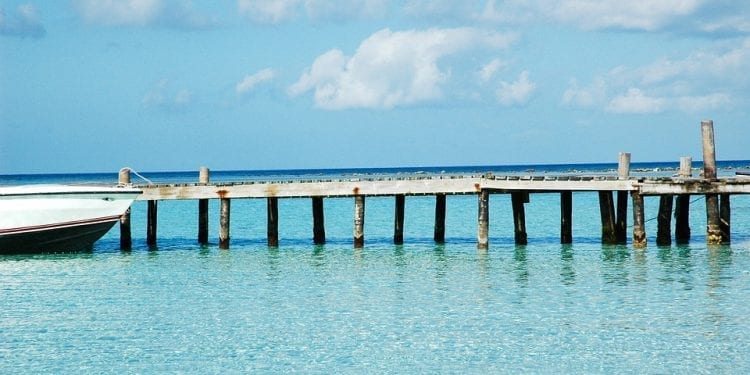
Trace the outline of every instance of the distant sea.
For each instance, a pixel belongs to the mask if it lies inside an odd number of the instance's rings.
[[[96,243],[92,251],[84,253],[0,256],[0,373],[418,373],[749,373],[750,365],[750,196],[732,196],[732,244],[708,248],[705,243],[705,203],[700,195],[692,198],[690,218],[693,237],[690,245],[655,246],[657,198],[646,198],[648,248],[636,251],[629,245],[602,246],[597,194],[576,192],[573,197],[573,245],[559,245],[559,195],[532,194],[526,208],[529,245],[514,245],[510,197],[494,193],[490,199],[490,249],[480,252],[476,247],[477,196],[448,196],[445,245],[433,243],[434,197],[407,197],[403,245],[392,245],[394,201],[393,197],[366,198],[365,248],[352,248],[353,200],[348,198],[325,199],[326,245],[313,246],[310,199],[279,200],[279,248],[266,246],[266,201],[240,198],[232,202],[230,250],[218,250],[218,201],[210,201],[210,244],[198,245],[196,201],[160,201],[157,247],[146,246],[146,203],[137,201],[132,208],[133,250],[121,252],[117,227]],[[211,181],[247,181],[425,175],[506,174],[615,174],[616,164],[545,165],[254,171],[211,171]],[[117,173],[94,174],[0,175],[1,185],[45,183],[117,183]],[[196,182],[198,171],[183,172],[137,172],[155,183]],[[631,175],[673,175],[679,166],[675,163],[633,163]],[[722,176],[750,168],[750,161],[719,161]]]

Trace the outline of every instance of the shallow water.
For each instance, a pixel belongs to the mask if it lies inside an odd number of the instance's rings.
[[[534,194],[526,208],[529,246],[514,246],[509,196],[490,196],[490,249],[476,250],[477,196],[448,196],[445,246],[432,243],[434,197],[406,197],[405,246],[392,245],[394,198],[367,198],[364,249],[352,249],[353,199],[325,200],[327,245],[312,246],[311,204],[307,198],[279,200],[280,248],[265,246],[265,200],[233,200],[230,250],[217,249],[218,203],[211,201],[211,244],[196,245],[197,222],[196,201],[159,202],[158,247],[145,246],[145,202],[133,205],[133,251],[121,252],[116,228],[98,242],[90,253],[0,257],[0,373],[141,373],[146,372],[225,373],[269,372],[422,373],[559,373],[748,373],[750,364],[750,197],[732,197],[732,246],[705,247],[705,210],[699,196],[691,207],[692,243],[686,246],[655,247],[656,220],[648,221],[649,247],[641,251],[628,246],[601,246],[597,194],[574,193],[573,245],[559,245],[559,195]],[[658,198],[646,198],[646,216],[651,219],[657,212]]]

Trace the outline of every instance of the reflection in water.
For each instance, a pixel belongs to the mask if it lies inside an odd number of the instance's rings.
[[[276,281],[280,278],[281,274],[279,266],[280,262],[280,255],[278,247],[268,247],[268,251],[267,264],[267,276],[266,276],[268,280]]]
[[[516,273],[516,280],[519,284],[519,285],[524,287],[528,286],[529,276],[528,266],[527,261],[527,254],[526,245],[516,245],[514,251],[514,269]]]
[[[659,247],[657,254],[657,258],[663,269],[663,275],[659,277],[660,281],[668,283],[676,281],[683,285],[683,290],[692,290],[694,287],[694,275],[693,277],[694,265],[689,245],[679,245],[673,249],[672,247]]]
[[[646,249],[633,249],[633,255],[634,265],[635,271],[632,278],[634,282],[643,283],[647,283],[648,279],[647,254]]]
[[[709,246],[708,250],[708,262],[709,272],[707,282],[709,296],[720,295],[716,290],[717,289],[725,286],[722,282],[724,277],[723,272],[732,262],[731,254],[732,254],[730,247],[726,246]]]
[[[327,266],[327,259],[324,245],[314,245],[311,257],[311,265],[315,268],[321,268]]]
[[[448,259],[446,255],[445,248],[445,244],[436,244],[433,250],[435,264],[434,268],[436,273],[436,281],[440,284],[443,282],[448,271]]]
[[[631,256],[630,251],[625,245],[602,245],[602,255],[603,265],[602,274],[605,282],[620,285],[627,285],[628,281],[628,273],[627,264],[630,257]]]
[[[573,246],[570,244],[565,244],[561,246],[561,269],[560,274],[563,283],[567,285],[571,285],[575,283],[575,279],[576,275],[573,265]]]

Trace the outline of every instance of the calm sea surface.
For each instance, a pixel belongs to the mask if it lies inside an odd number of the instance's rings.
[[[514,246],[510,197],[498,194],[490,197],[490,250],[476,250],[477,196],[448,196],[445,245],[433,244],[434,197],[406,197],[405,246],[392,245],[394,198],[366,198],[365,248],[352,249],[353,199],[326,199],[325,204],[327,245],[313,246],[311,204],[307,198],[279,200],[280,248],[267,248],[265,200],[233,200],[230,250],[218,250],[218,201],[210,204],[210,245],[197,245],[197,201],[160,201],[157,248],[145,245],[146,203],[135,202],[132,217],[134,248],[129,252],[119,251],[119,230],[111,230],[89,253],[16,256],[0,256],[0,373],[260,373],[279,372],[328,373],[750,373],[750,196],[732,197],[732,246],[706,248],[704,199],[696,196],[690,209],[693,240],[688,246],[656,247],[656,220],[647,221],[648,249],[640,251],[627,246],[601,246],[597,194],[577,193],[573,195],[573,245],[559,245],[559,194],[535,194],[526,206],[529,246]],[[92,175],[0,176],[0,184],[50,182],[115,182],[115,174]],[[415,170],[268,172],[272,179],[355,174],[464,173],[445,169],[434,171]],[[197,179],[197,173],[155,173],[143,175],[156,182]],[[230,172],[213,174],[216,179],[265,179],[261,172]],[[658,198],[646,198],[646,219],[656,217]],[[576,171],[582,166],[556,166],[554,172]]]

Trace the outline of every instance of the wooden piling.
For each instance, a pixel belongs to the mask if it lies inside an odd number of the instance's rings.
[[[705,120],[701,122],[703,154],[704,174],[704,179],[710,181],[715,181],[717,176],[713,122],[710,120]],[[707,233],[707,244],[720,244],[722,240],[720,225],[720,221],[719,198],[717,194],[706,194]]]
[[[278,229],[278,197],[268,197],[267,200],[267,243],[269,247],[278,247],[279,242]]]
[[[730,198],[730,194],[720,194],[720,223],[721,239],[721,243],[725,244],[729,244],[731,239],[730,233],[731,215]]]
[[[489,231],[489,191],[483,188],[478,195],[478,241],[477,245],[478,249],[488,249],[489,245],[489,237],[488,239]]]
[[[131,216],[131,210],[129,207],[125,212],[120,218],[120,246],[121,250],[130,250],[132,247],[131,222],[130,218]],[[123,168],[119,171],[118,180],[118,184],[123,185],[128,185],[131,183],[130,172],[130,168]]]
[[[525,221],[525,211],[524,204],[528,202],[529,198],[528,192],[522,191],[512,192],[511,195],[512,207],[514,223],[514,239],[516,245],[526,245],[528,242]]]
[[[659,210],[657,219],[658,225],[656,242],[657,246],[670,246],[672,242],[671,233],[671,223],[673,203],[674,199],[672,195],[662,195],[660,198]]]
[[[637,191],[632,191],[631,193],[633,210],[633,248],[643,248],[647,246],[647,241],[645,229],[645,219],[644,200],[642,195]]]
[[[231,200],[228,198],[220,198],[220,218],[219,222],[220,226],[219,239],[219,249],[229,249],[230,231],[230,212]]]
[[[209,207],[209,203],[208,199],[198,199],[198,240],[199,244],[208,244],[208,233],[209,213],[208,215]],[[201,167],[199,171],[199,184],[209,184],[209,169],[206,167]]]
[[[405,202],[405,195],[401,194],[395,196],[395,202],[394,235],[393,240],[394,244],[398,245],[403,244],[403,238]]]
[[[689,224],[689,215],[690,195],[678,195],[676,199],[676,204],[674,216],[675,218],[675,242],[678,244],[686,244],[690,242],[691,232]]]
[[[690,195],[685,195],[684,194],[676,196],[676,205],[674,210],[675,226],[675,244],[685,244],[689,243],[691,235],[691,231],[689,223],[689,219]],[[692,177],[692,157],[680,157],[680,168],[678,173],[678,177],[683,178],[688,178]]]
[[[436,194],[435,213],[434,237],[434,241],[439,244],[445,242],[445,226],[446,204],[446,194]]]
[[[313,241],[315,245],[320,245],[325,244],[326,240],[325,232],[324,217],[324,208],[323,197],[312,197],[313,228]]]
[[[149,200],[147,203],[147,246],[155,246],[157,241],[157,200]]]
[[[560,238],[561,244],[568,244],[572,243],[572,191],[560,191],[561,205],[561,233]]]
[[[354,217],[354,236],[353,240],[355,248],[360,248],[364,246],[364,235],[365,213],[365,196],[362,195],[358,195],[354,197],[355,210]]]
[[[627,240],[628,192],[626,191],[617,191],[617,197],[615,219],[615,242],[619,244],[626,244]],[[630,170],[631,154],[626,152],[622,152],[619,154],[618,165],[618,178],[622,180],[628,179],[630,174]]]
[[[602,230],[602,244],[617,244],[616,229],[616,221],[614,208],[613,195],[612,191],[599,191],[599,199]]]

